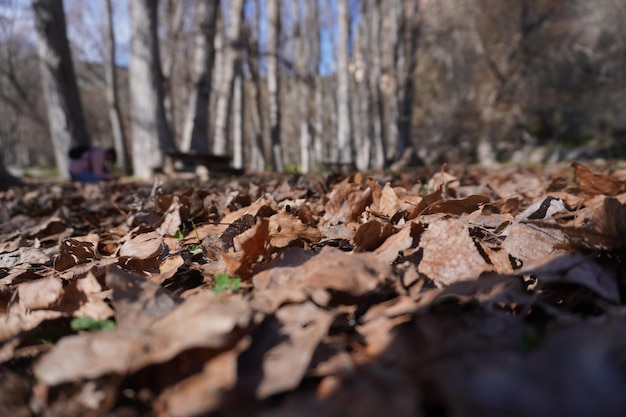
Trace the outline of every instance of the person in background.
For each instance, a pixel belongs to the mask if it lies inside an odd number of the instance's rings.
[[[84,183],[97,183],[101,181],[105,181],[112,180],[116,178],[110,171],[110,167],[116,162],[116,153],[114,149],[110,148],[105,150],[97,147],[79,147],[71,149],[69,153],[70,159],[69,171],[72,180]]]

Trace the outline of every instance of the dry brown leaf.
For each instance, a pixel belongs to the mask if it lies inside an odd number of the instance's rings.
[[[161,236],[167,236],[165,235],[173,236],[180,230],[182,223],[181,215],[180,212],[181,208],[181,204],[178,196],[173,196],[172,201],[170,205],[167,209],[158,225],[156,230]]]
[[[358,254],[345,253],[330,247],[325,247],[317,256],[298,267],[275,268],[270,270],[263,271],[253,277],[253,282],[256,290],[279,288],[323,289],[348,294],[353,297],[361,297],[372,291],[386,280],[390,273],[388,265],[366,253]]]
[[[319,242],[322,236],[318,229],[306,225],[297,217],[289,213],[282,211],[269,218],[270,243],[273,248],[281,248],[289,246],[298,241],[303,241],[309,243],[315,243]]]
[[[135,372],[149,365],[167,362],[183,351],[196,348],[210,348],[216,352],[232,349],[246,333],[234,331],[247,326],[251,315],[248,305],[240,299],[222,299],[216,294],[209,291],[189,298],[177,308],[157,321],[140,326],[121,328],[115,330],[64,337],[46,354],[39,360],[34,369],[38,379],[49,386],[89,378],[95,378],[112,373],[121,375]]]
[[[623,204],[618,200],[614,198],[605,198],[598,210],[593,213],[592,218],[593,225],[599,232],[612,237],[624,239],[626,235],[626,205]],[[622,244],[624,244],[625,240],[622,240]]]
[[[377,258],[379,259],[384,263],[389,265],[393,263],[401,252],[412,247],[415,241],[423,231],[423,227],[420,223],[410,222],[403,227],[399,232],[386,239],[374,252]]]
[[[609,196],[613,196],[620,193],[626,192],[626,181],[617,180],[608,175],[600,174],[594,172],[587,166],[578,162],[572,162],[575,171],[574,174],[574,180],[580,188],[582,192],[592,195],[599,194],[603,194]]]
[[[251,267],[263,257],[267,255],[269,247],[269,227],[270,221],[266,218],[259,218],[256,225],[237,236],[233,240],[237,256],[235,263],[227,261],[229,269],[229,273],[234,276],[238,276],[244,279],[248,278],[252,275]]]
[[[371,204],[373,200],[371,188],[367,187],[364,190],[360,184],[350,183],[347,180],[336,185],[328,196],[329,200],[325,206],[326,212],[323,219],[326,224],[333,224],[354,222],[359,218],[367,206]]]
[[[531,224],[515,223],[512,226],[506,238],[502,244],[502,249],[511,256],[522,263],[518,266],[537,266],[547,262],[557,257],[564,255],[567,252],[558,246],[567,243],[567,240],[562,232],[557,229],[551,229],[543,230]]]
[[[394,233],[394,228],[392,224],[388,223],[383,223],[377,220],[370,220],[370,221],[362,225],[358,228],[354,237],[355,250],[358,252],[365,251],[372,251],[378,247],[390,236]]]
[[[423,249],[423,256],[418,266],[418,271],[434,281],[437,286],[441,287],[460,281],[477,279],[481,273],[490,270],[490,267],[481,256],[469,234],[466,224],[460,220],[450,219],[442,219],[429,224],[427,229],[421,235],[419,247]]]
[[[315,349],[328,331],[334,315],[322,309],[310,301],[300,304],[292,304],[286,305],[279,309],[274,317],[266,321],[257,334],[249,352],[243,355],[241,361],[243,369],[254,369],[254,373],[247,373],[242,384],[249,390],[253,390],[257,397],[263,399],[275,394],[291,390],[300,384],[310,363]]]
[[[414,219],[417,217],[432,204],[443,199],[442,188],[441,183],[436,190],[427,195],[423,197],[415,207],[408,217],[409,220]]]
[[[235,387],[237,380],[237,362],[239,354],[250,344],[247,338],[239,343],[235,348],[219,354],[205,363],[201,373],[188,378],[167,388],[154,403],[154,409],[157,415],[176,417],[192,417],[215,411],[222,404],[224,396]]]
[[[480,209],[481,206],[490,202],[490,198],[483,195],[472,195],[462,199],[448,200],[439,200],[427,206],[420,214],[425,215],[439,213],[453,214],[457,215],[468,214]]]
[[[15,308],[23,312],[28,312],[34,310],[49,309],[58,302],[63,293],[63,285],[60,279],[53,277],[49,277],[30,282],[26,282],[19,285],[17,290],[18,302]]]
[[[157,231],[142,233],[129,240],[122,245],[119,250],[119,256],[132,258],[145,259],[155,258],[161,255],[165,248],[161,235]]]
[[[80,238],[69,238],[61,241],[60,245],[59,254],[55,259],[54,266],[57,271],[64,271],[69,268],[79,264],[87,263],[95,259],[97,255],[97,251],[98,239],[97,235],[93,234],[88,236]]]
[[[106,285],[113,290],[113,304],[115,308],[116,320],[118,328],[139,329],[146,328],[156,320],[175,308],[180,301],[166,290],[151,282],[141,275],[125,271],[117,267],[108,267],[106,275]]]

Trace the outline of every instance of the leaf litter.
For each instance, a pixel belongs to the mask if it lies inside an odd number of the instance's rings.
[[[626,414],[626,367],[625,281],[626,183],[623,172],[577,164],[536,168],[505,167],[490,171],[468,166],[370,176],[360,174],[289,176],[266,174],[215,178],[200,184],[171,179],[159,187],[130,183],[93,185],[57,184],[9,189],[0,195],[0,415],[33,416],[224,416],[410,416],[595,415],[618,416]]]

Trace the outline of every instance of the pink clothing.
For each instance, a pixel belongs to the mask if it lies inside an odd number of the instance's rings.
[[[88,172],[92,173],[101,180],[111,180],[115,178],[115,176],[105,170],[105,151],[99,148],[92,148],[85,151],[79,159],[71,159],[69,169],[71,175],[76,176]]]

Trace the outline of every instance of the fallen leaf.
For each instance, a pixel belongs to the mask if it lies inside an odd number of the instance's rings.
[[[464,222],[454,219],[443,219],[428,224],[428,228],[421,234],[419,247],[423,249],[423,255],[418,267],[418,271],[434,281],[437,286],[442,287],[458,281],[477,279],[481,273],[490,270],[490,266],[485,261],[477,250]]]

